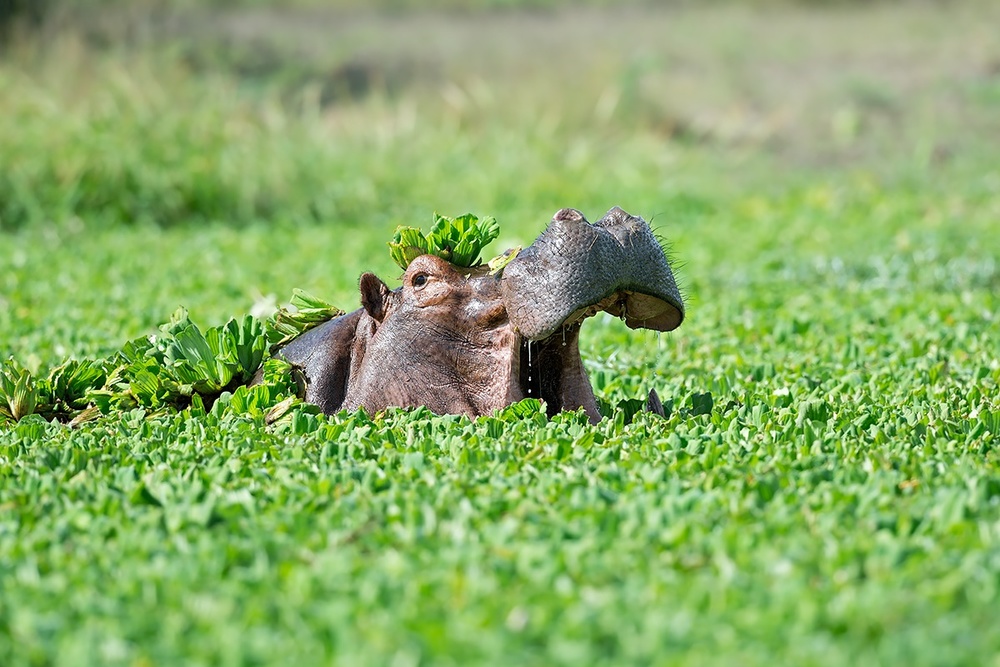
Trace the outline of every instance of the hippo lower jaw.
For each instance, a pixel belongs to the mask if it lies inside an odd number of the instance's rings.
[[[615,293],[599,302],[574,312],[557,328],[556,332],[542,339],[532,340],[519,334],[514,335],[514,349],[511,355],[510,390],[507,397],[508,404],[528,397],[543,400],[547,415],[551,418],[560,412],[584,409],[592,423],[598,423],[602,417],[579,350],[579,338],[583,321],[603,311],[624,319],[625,305],[642,296],[624,290]]]
[[[511,403],[526,398],[537,398],[544,402],[547,415],[551,417],[562,411],[584,409],[592,423],[598,423],[602,418],[579,352],[579,335],[583,316],[569,321],[555,333],[547,338],[533,341],[519,335],[514,335],[514,348],[511,355],[510,381],[507,402]]]

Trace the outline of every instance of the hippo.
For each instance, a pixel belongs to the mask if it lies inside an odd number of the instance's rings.
[[[326,413],[362,408],[371,413],[390,407],[425,407],[437,414],[485,415],[529,396],[542,400],[548,415],[582,408],[593,423],[602,419],[578,348],[582,320],[602,311],[621,318],[628,327],[670,332],[684,321],[684,305],[665,253],[645,220],[616,207],[592,225],[578,209],[560,209],[542,234],[500,270],[458,267],[434,255],[422,255],[411,261],[402,278],[402,286],[392,291],[373,273],[363,273],[359,282],[361,307],[308,331],[281,347],[275,354],[299,369],[304,377],[306,399]]]

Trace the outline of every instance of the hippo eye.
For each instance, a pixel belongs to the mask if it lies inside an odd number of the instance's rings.
[[[427,283],[428,277],[426,274],[421,273],[413,277],[412,283],[414,287],[422,287]]]

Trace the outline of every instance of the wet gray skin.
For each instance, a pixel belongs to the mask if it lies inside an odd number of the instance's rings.
[[[663,250],[646,221],[615,206],[600,220],[591,225],[576,209],[563,209],[557,212],[546,230],[531,246],[520,253],[505,269],[501,289],[512,323],[524,337],[534,340],[546,339],[567,322],[572,323],[602,310],[623,319],[628,327],[669,331],[679,327],[684,317],[683,302]]]
[[[317,327],[287,344],[277,354],[303,370],[306,386],[305,398],[327,413],[362,407],[371,413],[389,407],[425,406],[437,414],[485,415],[528,396],[544,400],[548,414],[583,408],[594,422],[601,418],[578,349],[581,321],[603,310],[624,320],[629,327],[669,331],[679,326],[684,316],[683,303],[664,253],[646,222],[616,207],[592,225],[576,209],[561,209],[545,231],[495,276],[484,267],[460,268],[430,254],[416,258],[404,273],[402,287],[392,290],[370,272],[360,278],[362,308]]]

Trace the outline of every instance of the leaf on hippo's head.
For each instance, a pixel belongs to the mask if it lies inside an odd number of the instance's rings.
[[[522,248],[520,245],[510,249],[488,261],[489,270],[491,275],[495,275],[502,271],[511,261],[517,257]]]
[[[482,241],[483,247],[494,240],[499,237],[500,231],[499,225],[495,218],[490,215],[478,221],[479,234]]]
[[[443,241],[449,241],[451,232],[454,226],[453,219],[434,212],[433,217],[434,222],[430,231],[427,235],[428,239],[439,244]]]
[[[468,238],[464,238],[456,244],[453,249],[451,258],[448,260],[458,266],[471,266],[478,257],[478,247]]]
[[[389,243],[391,257],[404,271],[416,257],[425,254],[435,255],[457,266],[470,267],[480,264],[480,254],[483,248],[499,236],[499,226],[493,217],[480,218],[470,213],[455,218],[451,218],[435,213],[433,225],[430,232],[425,235],[414,227],[398,227],[393,241]]]
[[[395,232],[393,241],[389,243],[391,257],[395,263],[405,270],[413,259],[429,252],[428,240],[418,228],[399,226]]]

